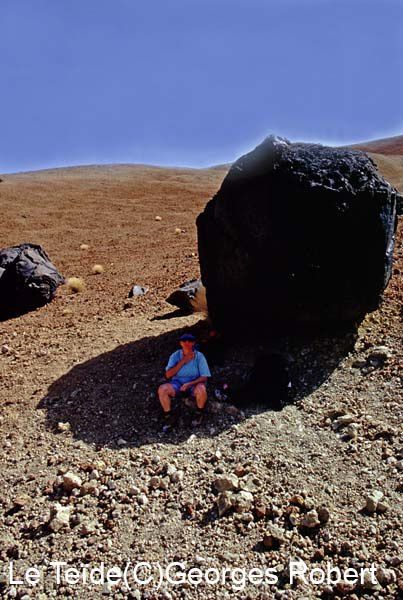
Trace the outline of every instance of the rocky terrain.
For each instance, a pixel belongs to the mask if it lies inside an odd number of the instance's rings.
[[[226,167],[197,170],[122,165],[111,167],[85,167],[1,176],[0,193],[2,208],[0,235],[2,247],[29,241],[42,244],[64,277],[82,277],[86,287],[77,294],[62,285],[52,303],[26,315],[0,323],[0,438],[2,444],[0,506],[0,592],[3,598],[245,598],[305,599],[334,597],[396,599],[403,594],[403,515],[401,497],[403,486],[403,444],[401,424],[401,316],[402,226],[399,222],[392,278],[380,309],[366,317],[357,331],[313,340],[283,339],[280,347],[292,360],[296,400],[278,413],[253,406],[242,412],[210,396],[208,419],[198,430],[189,425],[186,411],[174,432],[162,435],[156,391],[168,356],[176,347],[179,334],[190,327],[204,336],[209,324],[203,315],[180,316],[164,300],[181,282],[199,276],[195,219],[225,177]],[[183,562],[184,580],[177,585],[164,581],[161,587],[136,583],[130,570],[127,582],[93,584],[62,576],[58,583],[52,561],[63,561],[83,575],[83,565],[122,568],[144,561],[151,563],[158,580],[158,569],[176,561]],[[290,560],[302,559],[309,568],[359,568],[375,565],[377,584],[366,573],[358,583],[306,583],[301,579],[290,584]],[[238,376],[252,348],[227,347],[221,360],[212,366],[211,389]],[[373,156],[392,184],[401,185],[400,157]],[[244,571],[273,568],[277,583],[265,586],[242,580]],[[222,581],[195,585],[189,578],[192,569],[228,571]],[[36,566],[41,579],[33,586],[24,580],[25,569]],[[135,283],[150,288],[146,295],[128,299],[128,292]],[[10,561],[21,584],[10,583]],[[103,273],[93,273],[94,264],[102,264]]]

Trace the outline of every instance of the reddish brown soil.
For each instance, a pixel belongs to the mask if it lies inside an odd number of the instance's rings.
[[[375,561],[384,568],[395,567],[394,580],[384,586],[384,598],[398,598],[403,588],[403,574],[398,555],[402,537],[401,488],[396,464],[401,464],[401,408],[399,404],[399,355],[402,349],[399,310],[401,306],[402,228],[399,224],[394,273],[381,308],[363,321],[354,350],[345,351],[343,340],[330,340],[320,352],[306,352],[304,375],[318,379],[301,397],[301,402],[278,413],[249,411],[246,421],[222,410],[210,415],[208,425],[194,435],[186,427],[170,438],[161,437],[155,393],[168,353],[175,348],[178,332],[201,321],[200,314],[155,321],[173,311],[164,299],[181,282],[199,275],[195,218],[220,185],[228,167],[201,170],[121,165],[72,168],[1,176],[0,247],[27,242],[41,243],[63,275],[83,277],[87,288],[77,295],[62,286],[51,304],[0,325],[0,438],[2,445],[0,477],[0,560],[15,559],[18,570],[53,559],[72,562],[120,564],[126,559],[167,561],[183,557],[190,565],[198,554],[218,564],[254,567],[258,564],[285,565],[291,553],[316,562],[316,553],[327,553],[335,563],[355,560],[365,565]],[[215,477],[235,471],[253,474],[260,481],[253,502],[267,506],[267,518],[250,522],[235,514],[216,519]],[[307,505],[330,507],[331,519],[324,532],[307,537],[289,524],[286,517],[292,495],[303,493]],[[62,491],[61,476],[67,471],[78,473],[84,482],[92,469],[97,471],[98,495],[75,496]],[[287,529],[287,540],[280,551],[261,552],[261,542],[269,519]],[[341,414],[352,413],[358,427],[358,439],[346,443],[332,427],[335,406]],[[227,587],[227,597],[221,589],[185,589],[143,598],[199,598],[240,597]],[[383,368],[364,371],[354,365],[376,345],[387,345],[392,355]],[[72,509],[71,527],[54,534],[48,529],[49,513],[56,500]],[[87,594],[83,588],[59,587],[45,580],[39,597],[102,597],[101,591]],[[375,155],[380,169],[397,187],[402,185],[403,158]],[[361,513],[367,492],[381,488],[389,505],[386,516]],[[168,490],[152,488],[151,478],[166,473],[167,464],[177,466],[185,479],[168,482]],[[144,297],[128,301],[127,295],[134,282],[151,289]],[[287,598],[318,597],[312,587],[289,590]],[[104,265],[104,273],[93,276],[91,269],[97,263]],[[82,521],[95,523],[93,533],[82,530]],[[145,504],[138,501],[133,485],[147,496]],[[255,589],[248,589],[248,597],[265,598]],[[67,423],[68,430],[58,431],[57,422]],[[214,377],[226,376],[225,369],[216,369]],[[129,597],[124,590],[113,597],[124,599]],[[1,592],[11,591],[1,580]],[[324,363],[311,360],[325,355]],[[229,372],[235,371],[236,363],[231,361]]]
[[[403,155],[403,136],[396,136],[394,137],[388,138],[366,142],[363,142],[355,145],[352,147],[359,149],[372,153],[387,155]]]
[[[4,247],[25,242],[41,243],[64,276],[82,277],[86,284],[86,293],[71,297],[66,287],[61,288],[55,301],[35,314],[24,317],[34,322],[36,318],[57,326],[60,318],[65,323],[60,311],[68,305],[72,305],[76,315],[106,314],[120,309],[131,286],[135,283],[151,288],[145,304],[151,312],[168,309],[163,300],[170,291],[185,280],[199,275],[195,218],[218,187],[226,173],[225,169],[198,170],[186,169],[170,169],[142,166],[116,165],[118,166],[67,168],[4,176],[0,190],[2,217],[0,225],[0,245]],[[105,270],[101,276],[92,275],[91,270],[95,263],[101,263]],[[87,252],[79,249],[83,242],[91,246]],[[184,231],[179,234],[175,232],[176,227]],[[155,221],[156,216],[162,217],[162,221]]]

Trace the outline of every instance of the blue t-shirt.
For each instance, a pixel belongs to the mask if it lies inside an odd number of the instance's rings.
[[[211,375],[205,356],[200,351],[194,350],[195,357],[190,361],[182,366],[172,379],[173,383],[183,384],[203,376],[210,377]],[[170,356],[165,370],[167,371],[178,363],[183,358],[183,352],[180,348]]]

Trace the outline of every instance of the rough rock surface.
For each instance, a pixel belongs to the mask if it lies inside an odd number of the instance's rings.
[[[185,313],[201,312],[206,309],[205,292],[204,286],[199,279],[193,279],[184,283],[176,290],[167,297],[166,302],[174,306],[176,306]]]
[[[230,332],[241,327],[249,333],[260,334],[267,326],[293,329],[297,326],[331,326],[355,322],[378,306],[382,293],[390,278],[396,225],[396,201],[399,193],[379,175],[371,158],[362,152],[313,144],[291,143],[285,139],[271,136],[251,152],[237,160],[224,180],[220,189],[197,219],[199,251],[202,281],[206,288],[209,313],[217,329]]]
[[[43,248],[36,244],[25,243],[18,246],[14,246],[0,250],[0,295],[1,299],[0,312],[0,317],[5,317],[15,314],[19,314],[43,305],[52,300],[58,286],[64,283],[64,278],[58,271]]]

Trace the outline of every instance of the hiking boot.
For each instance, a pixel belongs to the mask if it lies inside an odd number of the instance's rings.
[[[204,409],[200,410],[201,409],[197,410],[195,418],[193,419],[191,424],[193,428],[194,427],[199,427],[204,423],[205,417],[205,411]]]
[[[172,430],[175,424],[176,420],[171,412],[167,412],[169,413],[164,413],[163,417],[162,432],[163,433],[167,433]]]

